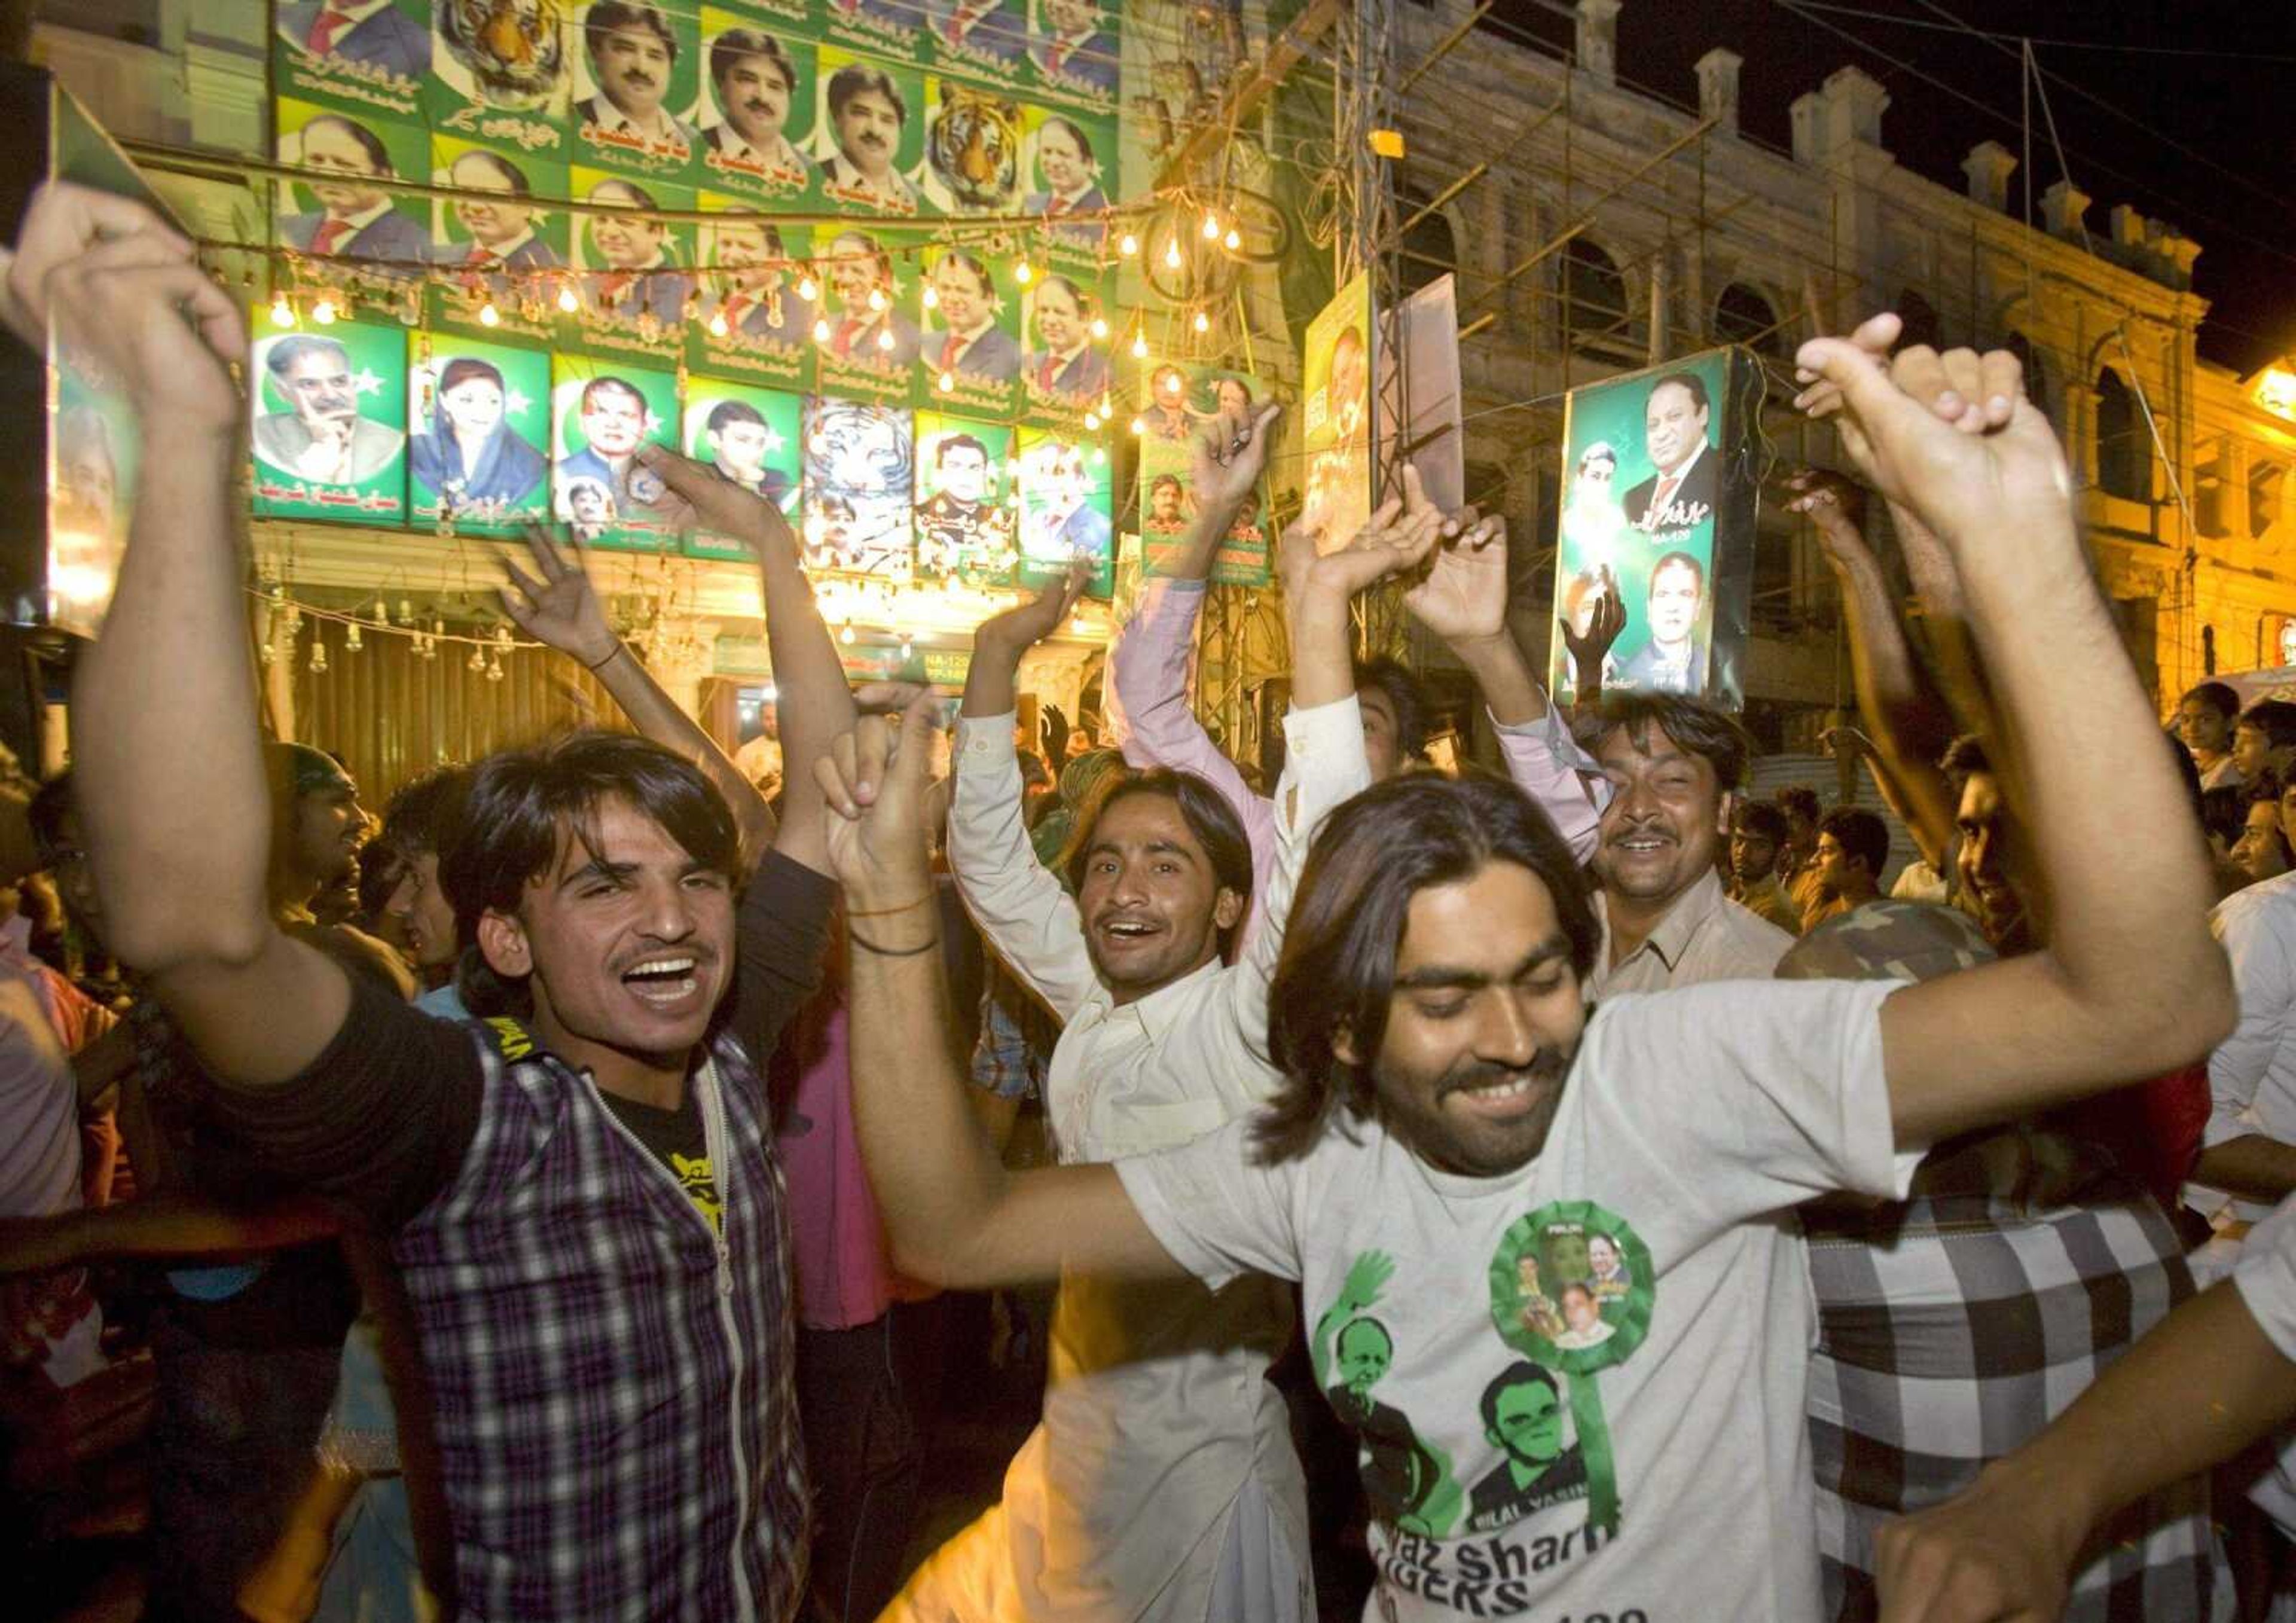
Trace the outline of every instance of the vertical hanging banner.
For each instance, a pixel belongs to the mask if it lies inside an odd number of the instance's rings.
[[[701,94],[687,121],[698,131],[700,181],[703,186],[755,203],[796,206],[813,195],[814,167],[802,150],[812,135],[817,104],[815,45],[780,29],[761,25],[728,8],[705,6],[701,12]]]
[[[1570,391],[1566,411],[1562,504],[1559,520],[1556,613],[1583,634],[1602,598],[1612,596],[1625,607],[1626,627],[1604,661],[1603,687],[1701,696],[1734,709],[1742,705],[1757,504],[1753,442],[1760,390],[1759,370],[1742,349],[1719,349]],[[1559,636],[1550,660],[1549,690],[1567,703],[1582,680]]]
[[[800,397],[724,380],[688,374],[682,438],[685,454],[797,521],[800,485],[803,400]],[[747,561],[750,556],[749,546],[739,538],[700,529],[685,538],[688,555]]]
[[[972,248],[943,247],[926,255],[920,298],[921,339],[915,399],[920,406],[980,417],[1000,418],[1013,415],[1021,399],[1020,299],[1012,263]]]
[[[1349,543],[1372,512],[1370,320],[1370,293],[1366,277],[1359,275],[1344,286],[1308,325],[1303,366],[1303,434],[1307,462],[1302,521],[1316,529],[1318,550],[1328,553]]]
[[[802,447],[803,521],[800,533],[808,568],[816,570],[844,570],[902,583],[910,578],[913,561],[912,521],[914,468],[911,414],[904,407],[867,405],[816,396],[806,401]]]
[[[1223,446],[1231,443],[1268,400],[1267,389],[1258,379],[1219,368],[1201,368],[1185,377],[1179,405],[1189,431],[1177,436],[1168,431],[1177,422],[1168,406],[1154,418],[1168,432],[1143,434],[1139,464],[1139,521],[1144,572],[1156,576],[1193,522],[1199,506],[1194,480],[1198,440]],[[1242,508],[1212,557],[1210,578],[1216,584],[1262,586],[1271,576],[1265,490],[1258,490]]]
[[[661,551],[676,545],[675,502],[660,476],[634,461],[637,448],[646,441],[675,449],[679,433],[675,374],[620,364],[606,366],[559,356],[554,359],[552,392],[554,430],[553,512],[586,544],[623,550]]]
[[[423,109],[434,135],[480,142],[508,153],[565,164],[573,138],[568,123],[572,78],[569,51],[579,45],[564,26],[563,9],[556,4],[480,4],[465,0],[439,0],[431,8],[429,72],[422,92]]]
[[[563,211],[541,208],[538,199],[564,197],[569,174],[564,165],[437,134],[431,141],[431,179],[436,184],[455,188],[463,195],[431,200],[431,258],[436,269],[428,292],[429,323],[439,330],[480,340],[549,347],[554,338],[558,275],[569,260],[569,222]],[[483,316],[489,305],[495,312],[491,323]]]
[[[275,93],[342,111],[412,122],[421,119],[422,91],[432,53],[424,0],[388,0],[363,5],[331,5],[320,0],[278,0],[273,10],[272,52]]]
[[[808,392],[813,382],[816,344],[812,336],[821,286],[813,282],[814,299],[803,292],[811,274],[799,267],[810,252],[811,233],[803,226],[782,227],[729,198],[704,193],[701,207],[725,216],[701,227],[697,263],[707,267],[698,274],[695,306],[684,331],[689,367],[794,393]]]
[[[1021,543],[1016,584],[1037,587],[1060,578],[1072,561],[1083,561],[1094,566],[1086,594],[1103,599],[1113,594],[1114,573],[1110,469],[1105,453],[1093,444],[1059,431],[1023,430],[1021,435]]]
[[[403,523],[406,514],[406,343],[405,331],[395,325],[338,320],[324,326],[270,334],[253,340],[247,373],[251,393],[254,512],[259,516],[389,525]],[[265,332],[268,321],[257,321],[251,330]]]
[[[692,193],[577,167],[570,173],[572,190],[582,201],[598,206],[583,213],[574,234],[574,258],[584,307],[577,324],[581,349],[602,360],[650,364],[676,361],[685,340],[685,321],[693,290],[693,226],[668,222],[661,211],[693,209]]]
[[[445,522],[460,530],[484,535],[517,535],[524,525],[549,516],[551,364],[547,354],[446,335],[429,335],[429,354],[410,366],[407,387],[410,517],[416,524]]]
[[[917,576],[927,581],[961,580],[975,586],[1008,585],[1017,561],[1018,489],[1012,473],[1013,430],[1009,425],[981,423],[921,411],[915,417],[915,540]]]
[[[672,110],[692,108],[697,98],[698,28],[693,12],[633,0],[597,0],[578,8],[569,31],[568,50],[572,61],[570,119],[575,136],[575,162],[615,170],[655,182],[684,184],[693,177],[697,142],[695,131]]]
[[[1092,0],[1030,0],[1027,54],[1041,94],[1047,99],[1103,113],[1115,110],[1120,74],[1120,43],[1117,29],[1119,8],[1097,4]]]
[[[925,108],[922,76],[912,66],[865,57],[825,43],[818,51],[816,78],[818,104],[813,150],[818,160],[818,193],[826,206],[898,218],[914,217],[925,210],[918,185],[923,159]]]

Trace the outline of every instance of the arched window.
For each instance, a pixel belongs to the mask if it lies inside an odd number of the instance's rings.
[[[1583,353],[1600,353],[1614,348],[1626,337],[1630,317],[1625,278],[1609,254],[1581,235],[1571,240],[1563,250],[1563,316],[1572,349]]]
[[[1712,326],[1715,336],[1723,342],[1746,344],[1762,354],[1775,356],[1783,353],[1783,339],[1777,328],[1778,318],[1767,299],[1757,290],[1742,283],[1732,283],[1723,290],[1717,302]]]
[[[2098,486],[2111,495],[2130,500],[2149,502],[2152,499],[2149,448],[2146,432],[2136,396],[2116,372],[2108,367],[2101,372],[2097,380],[2095,477]]]
[[[2027,397],[2045,416],[2050,414],[2051,406],[2047,392],[2047,381],[2037,348],[2021,333],[2013,332],[2004,340],[2003,348],[2017,357],[2021,366]]]
[[[1439,209],[1416,220],[1400,239],[1397,277],[1403,295],[1414,292],[1456,269],[1457,258],[1455,234],[1447,217]],[[1426,201],[1406,190],[1398,194],[1398,207],[1406,219],[1418,213]]]
[[[1916,346],[1941,348],[1941,320],[1936,308],[1918,292],[1908,289],[1901,292],[1896,307],[1903,326],[1898,348],[1903,348]]]

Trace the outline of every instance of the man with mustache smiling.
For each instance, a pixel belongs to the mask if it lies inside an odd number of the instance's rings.
[[[802,184],[808,166],[783,134],[797,80],[796,70],[782,42],[758,30],[737,27],[718,35],[709,44],[709,75],[723,119],[702,131],[707,164]]]
[[[894,168],[906,119],[906,102],[891,77],[882,69],[853,61],[839,69],[829,80],[827,98],[837,152],[821,164],[823,185],[833,196],[905,213],[915,211],[915,191]]]
[[[574,103],[575,122],[606,135],[631,138],[683,157],[693,139],[693,132],[663,107],[679,46],[660,7],[619,0],[603,0],[590,8],[582,28],[597,94]]]
[[[932,1052],[940,994],[931,914],[877,913],[929,881],[922,706],[895,741],[872,721],[820,773],[832,800],[832,860],[870,935],[853,937],[855,1117],[898,1266],[955,1289],[1070,1274],[1220,1286],[1256,1273],[1299,1280],[1310,1314],[1336,1299],[1372,1257],[1392,1264],[1354,1300],[1393,1335],[1379,1387],[1449,1479],[1421,1500],[1420,1529],[1374,1523],[1378,1614],[1398,1623],[1499,1615],[1758,1618],[1806,1623],[1823,1616],[1804,1398],[1816,1330],[1801,1241],[1781,1210],[1831,1189],[1901,1199],[1922,1148],[2186,1062],[2231,1030],[2236,1007],[2205,916],[2213,885],[2197,839],[2128,843],[2119,832],[2190,821],[2184,791],[2089,567],[2061,447],[2021,389],[2014,356],[1913,349],[1886,366],[1858,340],[1806,343],[1802,375],[1845,401],[1844,441],[1866,474],[1939,537],[1959,576],[1977,648],[2031,772],[2029,808],[2046,889],[2062,904],[2045,950],[1927,981],[1758,981],[1588,1004],[1602,929],[1572,853],[1538,807],[1509,784],[1410,775],[1342,805],[1315,838],[1269,996],[1268,1053],[1287,1080],[1268,1110],[1177,1148],[1105,1166],[1004,1170],[970,1111],[954,1065]],[[1588,1478],[1586,1498],[1530,1504],[1461,1539],[1459,1501],[1507,1452],[1480,1422],[1474,1397],[1519,1357],[1564,1375]],[[1532,1254],[1589,1260],[1595,1232],[1625,1247],[1626,1295],[1578,1303],[1577,1347],[1522,1324],[1518,1265]]]

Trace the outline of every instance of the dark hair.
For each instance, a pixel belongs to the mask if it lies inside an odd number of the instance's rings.
[[[1387,1326],[1381,1320],[1367,1314],[1358,1314],[1341,1325],[1334,1336],[1333,1348],[1335,1357],[1343,1356],[1344,1340],[1348,1332],[1359,1326],[1367,1327],[1377,1332],[1385,1342],[1391,1357],[1394,1347],[1394,1340]]]
[[[1679,749],[1707,761],[1715,772],[1719,791],[1727,794],[1741,787],[1754,748],[1751,739],[1734,718],[1717,707],[1698,700],[1660,693],[1605,691],[1595,717],[1573,724],[1580,741],[1593,754],[1613,734],[1623,730],[1631,747],[1647,755],[1649,730],[1653,725]],[[1776,798],[1790,816],[1794,809],[1783,790]],[[1817,807],[1815,795],[1810,795],[1808,815],[1816,817]]]
[[[1675,372],[1662,376],[1652,385],[1646,400],[1652,398],[1660,389],[1671,385],[1682,386],[1690,395],[1697,410],[1707,411],[1710,404],[1709,393],[1704,381],[1695,373],[1688,372]]]
[[[1690,553],[1677,550],[1664,554],[1653,565],[1646,580],[1646,596],[1655,592],[1655,582],[1662,573],[1670,569],[1687,569],[1693,574],[1699,594],[1702,596],[1705,589],[1706,573],[1704,566]]]
[[[1863,863],[1871,877],[1878,881],[1890,857],[1890,832],[1884,819],[1868,808],[1841,805],[1826,813],[1817,824],[1821,834],[1832,834],[1847,858]]]
[[[1543,811],[1513,783],[1471,772],[1456,779],[1429,774],[1408,774],[1374,787],[1332,811],[1310,848],[1268,996],[1267,1052],[1284,1081],[1252,1127],[1257,1160],[1271,1165],[1308,1153],[1338,1117],[1350,1123],[1376,1116],[1372,1059],[1383,1045],[1399,951],[1412,900],[1422,889],[1466,881],[1494,862],[1524,868],[1545,886],[1570,947],[1573,971],[1583,980],[1593,964],[1602,935],[1580,865]],[[1359,1059],[1341,1062],[1336,1049],[1343,1038]]]
[[[1983,741],[1976,734],[1959,735],[1950,742],[1939,763],[1939,770],[1947,776],[1956,795],[1964,790],[1968,777],[1993,771]]]
[[[608,176],[593,186],[586,201],[594,201],[599,193],[610,186],[617,187],[635,200],[636,208],[610,203],[603,206],[616,212],[627,213],[658,209],[660,206],[653,193],[633,181],[619,176]]]
[[[765,420],[754,406],[738,399],[724,399],[714,406],[705,420],[705,431],[720,432],[731,423],[753,423],[762,426]]]
[[[439,374],[436,393],[442,397],[465,382],[475,379],[490,382],[500,391],[504,388],[504,379],[498,369],[490,363],[472,357],[458,356],[447,363]]]
[[[2182,697],[2181,702],[2199,701],[2227,721],[2234,720],[2239,717],[2241,709],[2238,693],[2228,684],[2215,681],[2206,681],[2188,690]]]
[[[458,164],[465,159],[477,159],[493,166],[496,170],[509,184],[511,196],[527,197],[531,195],[530,184],[523,172],[500,154],[483,149],[472,148],[457,156],[454,162]]]
[[[1736,809],[1734,819],[1734,830],[1781,846],[1786,840],[1789,831],[1785,814],[1771,801],[1755,800],[1744,803]]]
[[[369,160],[375,176],[396,176],[396,171],[385,144],[372,130],[350,118],[337,113],[324,113],[310,119],[301,128],[307,137],[312,128],[324,125],[333,126],[346,132]]]
[[[2243,830],[2248,792],[2245,786],[2226,784],[2203,790],[2202,797],[2201,817],[2205,833],[2224,839],[2228,844],[2239,838]]]
[[[1416,675],[1393,658],[1382,656],[1356,662],[1353,668],[1355,684],[1359,691],[1366,687],[1377,688],[1386,698],[1395,716],[1399,751],[1404,759],[1422,758],[1425,748],[1430,705],[1425,690]]]
[[[985,462],[988,456],[987,447],[981,440],[972,434],[961,432],[946,436],[939,441],[935,450],[934,463],[937,468],[944,463],[947,455],[953,450],[969,450],[981,456]]]
[[[2265,699],[2251,706],[2238,716],[2237,725],[2254,729],[2264,735],[2269,747],[2275,749],[2296,746],[2296,703],[2283,700]]]
[[[1249,905],[1253,891],[1253,865],[1249,837],[1237,813],[1211,784],[1193,774],[1162,767],[1135,769],[1118,765],[1103,774],[1076,814],[1072,830],[1055,865],[1072,894],[1078,893],[1100,818],[1119,800],[1138,795],[1160,795],[1172,799],[1193,836],[1203,848],[1217,888],[1233,890]],[[1218,933],[1218,945],[1224,956],[1247,915],[1240,914],[1234,924]]]
[[[1517,1360],[1486,1385],[1480,1401],[1480,1412],[1488,1432],[1498,1430],[1497,1406],[1500,1398],[1510,1389],[1529,1385],[1541,1385],[1560,1402],[1561,1395],[1553,1373],[1541,1366],[1525,1360]]]
[[[654,822],[699,864],[740,879],[740,837],[732,812],[718,789],[690,762],[668,749],[633,735],[593,730],[574,732],[541,743],[493,756],[477,765],[469,785],[462,834],[441,857],[440,881],[455,916],[457,939],[465,943],[455,981],[470,1011],[478,1015],[531,1015],[531,993],[525,980],[497,976],[475,944],[480,921],[488,911],[515,914],[530,882],[553,872],[570,840],[595,850],[597,810],[610,797],[625,799]]]
[[[590,410],[596,396],[613,391],[619,391],[636,402],[642,412],[646,406],[644,395],[635,385],[617,376],[605,375],[594,378],[585,384],[578,398],[578,415]]]
[[[1168,487],[1185,496],[1185,488],[1181,480],[1174,473],[1159,474],[1152,482],[1151,494]]]
[[[967,271],[972,275],[985,293],[995,295],[995,286],[985,262],[977,255],[966,250],[952,248],[945,250],[935,261],[934,268],[936,272],[943,266],[955,264]]]
[[[443,857],[452,848],[465,825],[473,769],[466,765],[440,766],[409,782],[393,793],[384,809],[381,838],[408,857],[429,854]]]
[[[1818,821],[1822,811],[1821,803],[1816,792],[1803,785],[1787,785],[1779,789],[1773,798],[1783,816],[1788,820],[1800,817],[1814,824]]]
[[[1074,280],[1063,274],[1051,273],[1043,276],[1038,283],[1038,293],[1056,286],[1067,292],[1081,315],[1096,307],[1096,301]]]
[[[2181,740],[2169,734],[2164,734],[2163,737],[2169,747],[2175,765],[2196,817],[2201,815],[2202,786],[2200,772],[2190,750]]]
[[[283,379],[289,368],[307,355],[322,353],[330,354],[340,363],[348,365],[348,352],[344,345],[335,339],[300,333],[295,333],[276,340],[266,354],[266,368],[275,377]]]
[[[1092,143],[1081,127],[1074,121],[1059,115],[1051,115],[1045,119],[1039,127],[1038,135],[1040,143],[1043,134],[1056,128],[1065,131],[1078,147],[1081,156],[1088,163],[1096,163],[1096,158]]]
[[[2284,784],[2278,775],[2268,767],[2244,786],[2241,831],[2234,840],[2246,833],[2246,808],[2259,804],[2271,805],[2277,808]],[[2296,844],[2292,844],[2287,831],[2276,816],[2271,832],[2279,848],[2280,860],[2284,867],[2296,867]]]
[[[674,61],[679,45],[659,6],[635,3],[630,0],[600,0],[590,8],[584,23],[586,49],[594,59],[611,33],[639,27],[653,33],[663,42]]]
[[[709,70],[713,85],[721,86],[726,78],[747,57],[762,56],[771,61],[793,94],[798,84],[798,75],[788,52],[779,40],[761,30],[735,27],[718,35],[710,44]]]
[[[405,873],[407,854],[385,835],[370,841],[362,850],[356,889],[357,912],[363,928],[373,930],[381,916]]]
[[[875,93],[891,103],[899,120],[905,125],[908,116],[905,99],[891,77],[883,70],[858,62],[850,62],[837,70],[830,79],[826,96],[832,119],[839,116],[849,101],[862,94]]]

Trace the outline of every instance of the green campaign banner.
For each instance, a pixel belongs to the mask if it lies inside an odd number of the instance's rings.
[[[1120,72],[1120,39],[1117,29],[1122,8],[1093,4],[1093,0],[1029,0],[1028,58],[1038,92],[1046,98],[1098,112],[1112,112],[1116,106]]]
[[[816,235],[814,267],[824,299],[816,324],[817,392],[877,404],[907,406],[914,392],[922,342],[919,326],[909,312],[919,309],[922,294],[914,261],[895,259],[889,234],[850,226],[822,228]]]
[[[577,8],[569,28],[568,52],[572,60],[570,120],[574,133],[573,159],[578,164],[621,171],[648,181],[677,184],[691,183],[696,166],[698,138],[693,127],[673,110],[690,109],[697,99],[699,39],[698,20],[692,10],[621,0],[598,0]]]
[[[429,261],[431,249],[430,225],[424,200],[390,190],[383,183],[394,179],[421,179],[430,172],[430,138],[421,126],[344,112],[299,100],[281,99],[275,106],[275,151],[281,163],[309,171],[308,176],[279,181],[274,225],[276,242],[309,259],[323,278],[340,273],[344,282],[388,298],[413,284]]]
[[[1114,165],[1119,137],[1115,121],[1070,110],[1030,109],[1021,211],[1045,217],[1037,242],[1054,266],[1099,275],[1110,239],[1104,213],[1110,206],[1103,167]]]
[[[1097,445],[1053,430],[1024,430],[1019,435],[1021,500],[1021,552],[1016,584],[1035,587],[1059,578],[1072,561],[1082,560],[1094,567],[1086,594],[1104,598],[1111,595],[1114,583],[1111,472],[1106,453]]]
[[[922,0],[819,0],[818,15],[822,37],[841,48],[857,49],[906,67],[923,62],[929,52],[929,37],[924,28]]]
[[[411,121],[421,119],[422,90],[432,53],[425,0],[390,0],[355,17],[316,0],[278,0],[272,12],[271,56],[275,93],[358,116]]]
[[[621,364],[605,367],[586,359],[559,356],[554,361],[552,395],[554,424],[553,513],[586,544],[620,550],[666,551],[677,541],[673,501],[660,476],[635,463],[635,453],[644,441],[676,449],[679,425],[675,374]]]
[[[808,569],[844,570],[902,583],[912,572],[913,424],[909,410],[815,396],[806,400],[802,442],[802,540]]]
[[[572,237],[582,309],[573,325],[577,348],[597,360],[644,365],[675,364],[685,340],[685,325],[693,290],[694,226],[664,218],[664,211],[691,211],[695,202],[691,191],[636,180],[577,165],[570,177],[576,198],[594,207],[583,212]]]
[[[441,0],[431,8],[430,70],[422,90],[422,107],[434,134],[479,142],[504,152],[564,164],[572,152],[572,135],[569,121],[572,78],[570,52],[579,48],[579,39],[563,26],[562,7],[538,0],[510,4],[479,4],[474,0]]]
[[[1023,301],[1024,350],[1021,377],[1026,420],[1043,426],[1076,429],[1086,411],[1111,412],[1114,406],[1115,373],[1109,346],[1113,332],[1109,315],[1114,275],[1096,282],[1079,270],[1040,272],[1033,278]]]
[[[704,6],[701,14],[701,93],[687,120],[698,132],[700,183],[706,187],[758,203],[796,206],[812,198],[816,168],[804,155],[817,111],[816,47],[811,42],[763,27],[725,7]]]
[[[734,200],[705,192],[701,208],[726,216],[700,228],[696,302],[685,330],[687,365],[693,369],[795,393],[809,392],[815,378],[815,325],[822,289],[809,266],[813,234],[804,226],[782,226],[749,210]]]
[[[1033,81],[1027,58],[1027,6],[1024,0],[928,0],[923,8],[932,61],[943,74],[970,79],[1006,91],[1025,90]]]
[[[818,189],[824,205],[897,218],[914,217],[925,209],[917,184],[923,157],[923,77],[914,67],[865,56],[824,43],[818,51],[816,134],[810,150],[818,162]]]
[[[1019,212],[1022,195],[1026,108],[1008,94],[941,76],[928,76],[924,81],[926,119],[922,192],[931,212],[949,216],[1003,216]]]
[[[961,580],[975,586],[1009,584],[1019,558],[1016,543],[1020,498],[1011,461],[1015,430],[1009,425],[974,422],[922,411],[915,417],[915,544],[917,577],[929,581]]]
[[[972,248],[943,247],[926,251],[919,298],[921,330],[916,400],[919,406],[987,418],[1011,417],[1021,401],[1020,285],[1015,279],[1016,264]]]
[[[254,315],[250,361],[254,511],[261,517],[326,520],[363,524],[398,525],[406,520],[406,337],[399,326],[340,320],[326,324],[279,332],[259,310]]]
[[[726,380],[689,374],[685,398],[682,439],[685,452],[796,520],[801,477],[802,398]],[[700,529],[685,538],[685,551],[693,556],[744,561],[751,556],[748,545],[738,538]]]
[[[541,200],[565,197],[569,178],[564,165],[450,135],[431,136],[431,180],[467,194],[431,200],[431,252],[435,268],[428,292],[429,323],[435,329],[480,340],[547,349],[555,340],[559,314],[555,299],[570,259],[570,221],[564,210],[544,208]]]
[[[416,339],[418,355],[407,380],[409,502],[411,521],[482,535],[513,535],[549,516],[551,363],[549,356],[531,349],[480,342],[453,334],[423,334]]]

